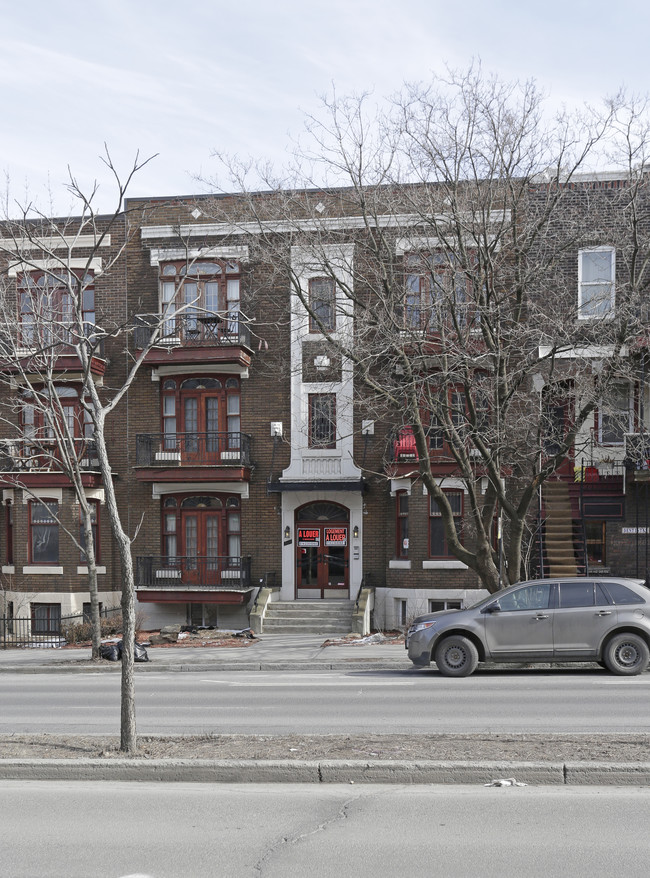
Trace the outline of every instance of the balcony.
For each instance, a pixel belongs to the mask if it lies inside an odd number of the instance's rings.
[[[246,369],[251,363],[251,341],[249,328],[241,318],[216,313],[194,314],[185,313],[164,320],[160,336],[145,357],[145,363],[152,365],[174,365],[211,362],[236,363]],[[137,316],[134,337],[136,350],[142,350],[150,343],[153,333],[160,323],[160,315],[146,314]]]
[[[70,484],[66,463],[55,439],[0,440],[0,472],[3,484],[20,484],[31,485],[46,484],[50,486]],[[96,446],[93,440],[82,438],[73,439],[74,455],[78,462],[84,486],[91,487],[101,482],[101,476]]]
[[[46,335],[42,330],[38,333],[34,326],[20,329],[20,336],[12,341],[9,337],[0,338],[0,368],[5,372],[36,374],[53,366],[55,373],[81,372],[81,361],[75,349],[75,342],[72,331],[60,328],[56,335],[49,331]],[[104,376],[106,365],[104,338],[97,338],[93,334],[98,328],[93,324],[83,324],[86,335],[80,342],[88,347],[91,355],[90,370],[93,375]]]
[[[251,437],[247,434],[236,432],[218,432],[198,433],[138,434],[136,440],[136,477],[142,481],[178,480],[180,467],[184,481],[201,480],[206,478],[205,468],[210,468],[210,478],[227,481],[241,481],[250,479],[250,453]]]
[[[241,604],[246,602],[249,593],[253,587],[251,583],[251,556],[205,556],[195,555],[170,557],[158,556],[140,556],[136,558],[136,589],[140,602],[207,602],[229,604]]]

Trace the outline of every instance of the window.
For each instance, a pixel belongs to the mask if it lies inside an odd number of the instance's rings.
[[[30,562],[37,565],[59,564],[59,545],[58,502],[54,500],[43,500],[42,502],[30,501],[29,506]]]
[[[587,552],[589,569],[606,566],[606,521],[586,520],[585,525]]]
[[[612,385],[607,399],[599,408],[597,416],[598,436],[599,443],[607,445],[623,445],[625,440],[625,434],[634,432],[631,385],[627,382],[617,382]]]
[[[406,275],[405,282],[404,323],[406,329],[423,331],[440,329],[443,324],[460,330],[468,325],[469,279],[453,253],[439,252],[431,254],[410,254],[406,256],[405,263]]]
[[[5,560],[7,565],[9,566],[13,565],[14,561],[13,547],[14,539],[14,521],[13,504],[5,505],[5,523],[6,527],[5,532],[6,536],[5,553]]]
[[[57,603],[32,603],[30,607],[31,611],[31,625],[33,634],[60,634],[61,618],[61,605]]]
[[[19,317],[21,334],[21,342],[25,347],[45,346],[60,342],[72,344],[75,340],[73,329],[75,322],[75,300],[79,298],[81,307],[81,317],[84,327],[84,335],[89,336],[95,323],[95,302],[94,277],[91,272],[83,276],[61,270],[48,272],[44,271],[31,271],[20,276],[18,282]]]
[[[95,559],[95,563],[98,564],[100,560],[100,546],[98,536],[99,504],[97,500],[89,500],[93,544]],[[81,564],[86,564],[87,560],[85,548],[85,536],[83,518],[83,514],[80,506],[80,538],[79,540],[81,549],[80,552],[80,560]]]
[[[335,448],[336,444],[336,394],[309,394],[309,447],[316,448]]]
[[[409,494],[405,491],[401,491],[396,494],[396,534],[397,538],[396,553],[396,558],[408,558],[409,548]]]
[[[181,451],[187,458],[187,462],[214,462],[217,453],[239,449],[241,444],[240,401],[240,383],[238,378],[221,378],[206,376],[182,380],[166,379],[162,385],[161,402],[161,414],[164,451]]]
[[[447,558],[454,557],[449,548],[439,505],[434,498],[430,496],[430,534],[429,553],[432,558]],[[444,491],[446,497],[451,507],[456,531],[460,539],[462,531],[463,497],[463,491]]]
[[[430,599],[428,602],[428,612],[435,612],[452,609],[462,609],[462,601],[458,600],[436,600]]]
[[[163,511],[163,520],[162,524],[163,536],[163,553],[166,560],[169,564],[175,564],[178,556],[177,525],[177,502],[175,498],[171,497],[164,500]]]
[[[590,319],[604,317],[612,313],[614,309],[615,289],[615,249],[608,247],[599,247],[579,251],[578,286],[578,315],[580,319]]]
[[[403,599],[395,599],[396,619],[396,623],[398,626],[405,627],[407,624],[407,600]]]
[[[331,331],[335,329],[336,321],[336,300],[335,281],[329,278],[313,278],[309,282],[310,324],[310,332]]]
[[[499,598],[497,602],[503,612],[547,609],[549,605],[550,589],[550,583],[545,583],[524,587]]]
[[[606,589],[612,600],[613,604],[617,605],[632,604],[642,604],[646,603],[643,598],[624,585],[616,582],[607,580],[601,584]]]
[[[579,582],[559,583],[559,608],[573,608],[594,606],[594,583],[589,581]]]
[[[82,612],[83,622],[87,624],[92,621],[91,612],[91,602],[83,602],[82,607]],[[98,605],[100,617],[103,612],[103,602],[99,601]]]
[[[84,406],[75,387],[68,385],[54,387],[58,400],[51,404],[48,391],[24,391],[21,409],[21,426],[24,438],[23,449],[23,456],[32,459],[32,465],[46,466],[60,457],[59,442],[63,439],[72,440],[78,459],[84,455],[87,447],[94,434],[94,426],[89,413]]]
[[[174,336],[187,342],[200,341],[205,343],[216,342],[225,334],[238,333],[240,312],[240,267],[238,262],[230,260],[200,261],[189,264],[185,261],[165,263],[161,270],[160,291],[161,313],[165,318],[162,336]]]

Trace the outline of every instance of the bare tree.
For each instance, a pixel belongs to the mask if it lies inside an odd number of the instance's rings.
[[[215,220],[248,236],[252,255],[276,272],[276,288],[290,290],[291,307],[308,316],[332,354],[354,368],[358,407],[368,415],[391,423],[417,448],[417,472],[440,511],[449,548],[492,592],[521,578],[523,543],[540,485],[571,459],[586,454],[593,436],[587,427],[597,407],[603,409],[618,380],[634,378],[636,363],[628,354],[639,331],[639,303],[647,285],[648,243],[641,234],[647,209],[647,175],[637,165],[648,144],[645,109],[617,96],[601,113],[586,109],[582,116],[561,113],[550,120],[544,113],[544,100],[532,83],[509,85],[474,68],[426,86],[408,86],[386,113],[369,114],[367,98],[325,100],[323,117],[308,119],[308,134],[291,173],[281,180],[259,167],[250,186],[251,166],[221,156],[228,178],[221,190],[234,189],[240,197],[215,199],[211,212]],[[612,277],[577,296],[577,251],[603,244],[625,249],[626,265],[617,277],[615,309]],[[309,289],[296,265],[296,252],[336,288],[335,307],[340,315],[354,314],[354,335],[339,334],[322,295]],[[461,537],[443,483],[449,476],[462,480],[468,503],[470,524]],[[607,152],[617,150],[618,183],[612,188],[586,175]],[[503,525],[503,543],[494,549],[495,520]],[[566,417],[556,417],[559,405],[566,406]]]
[[[95,209],[96,187],[87,195],[71,173],[68,187],[79,213],[63,221],[47,217],[28,204],[21,210],[7,204],[0,249],[12,274],[23,277],[20,289],[6,273],[2,291],[2,308],[6,329],[3,341],[3,382],[14,387],[17,368],[21,378],[21,392],[8,395],[14,407],[29,404],[40,420],[41,431],[22,428],[22,453],[64,472],[70,480],[81,509],[83,538],[78,542],[88,561],[93,628],[93,655],[97,655],[99,644],[99,618],[91,510],[83,487],[84,455],[91,447],[101,474],[112,533],[117,545],[122,571],[122,595],[123,641],[121,697],[121,749],[132,753],[137,747],[133,667],[135,631],[135,585],[131,545],[137,533],[129,534],[124,527],[116,496],[108,444],[107,421],[115,413],[127,393],[144,358],[160,333],[160,326],[153,327],[147,344],[133,356],[130,352],[131,323],[117,320],[108,308],[91,308],[87,296],[92,285],[118,268],[128,239],[130,217],[122,212],[123,198],[134,176],[149,160],[136,160],[122,179],[107,152],[104,160],[115,180],[116,208],[110,215],[99,215]],[[98,359],[103,360],[103,346],[109,342],[125,350],[130,359],[124,375],[113,386],[98,388],[94,374]],[[67,413],[61,393],[61,356],[73,356],[76,385],[81,387],[74,421]],[[81,260],[75,259],[72,252],[84,254]],[[112,234],[113,246],[105,246]]]

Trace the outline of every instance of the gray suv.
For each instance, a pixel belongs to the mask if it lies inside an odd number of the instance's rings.
[[[573,579],[548,579],[524,582],[504,589],[466,609],[435,612],[417,617],[407,630],[406,645],[409,657],[416,666],[423,667],[434,661],[442,675],[460,677],[473,673],[480,661],[503,662],[583,662],[598,662],[613,673],[621,675],[636,675],[645,670],[650,660],[650,591],[640,579],[586,578]]]

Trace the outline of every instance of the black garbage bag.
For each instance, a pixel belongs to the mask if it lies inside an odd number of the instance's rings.
[[[107,660],[116,662],[121,659],[121,650],[115,642],[111,644],[103,644],[100,648],[100,657]]]
[[[136,641],[134,641],[134,662],[148,662],[149,660],[148,653],[144,646]],[[123,641],[119,641],[117,645],[119,649],[120,657],[121,660],[123,648]]]
[[[149,660],[148,654],[146,649],[143,644],[141,644],[136,641],[134,644],[134,662],[148,662]]]

